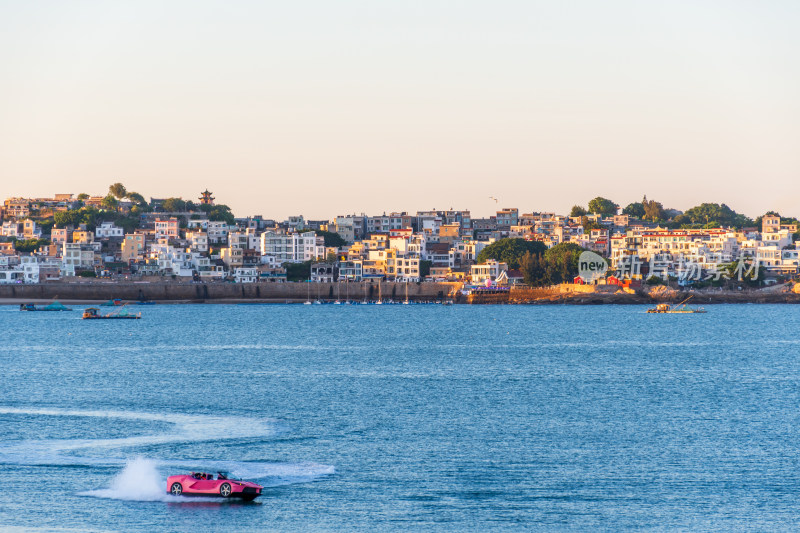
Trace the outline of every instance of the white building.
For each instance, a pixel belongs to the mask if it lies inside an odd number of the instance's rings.
[[[20,257],[16,255],[4,256],[0,254],[0,284],[8,284],[23,283],[24,279],[24,270],[20,263]]]
[[[259,273],[257,268],[253,267],[239,267],[234,270],[233,278],[236,283],[254,283],[258,281]]]
[[[339,261],[339,280],[350,281],[361,281],[363,272],[363,260],[355,259],[356,260]]]
[[[456,265],[466,265],[474,263],[477,259],[478,254],[487,246],[494,241],[478,241],[470,239],[456,242],[451,250],[453,255],[453,263]]]
[[[24,283],[24,271],[20,266],[14,267],[8,267],[0,266],[0,284],[9,284]]]
[[[762,233],[761,238],[761,242],[763,246],[774,246],[780,248],[788,246],[792,244],[792,236],[788,230],[778,230],[770,233]]]
[[[208,239],[210,244],[218,244],[226,242],[228,234],[230,229],[227,223],[223,221],[207,221],[207,229]]]
[[[124,237],[124,231],[122,228],[118,227],[112,222],[104,222],[99,226],[97,226],[95,233],[95,238],[120,238],[120,239]]]
[[[420,281],[420,258],[417,256],[403,257],[399,256],[391,257],[387,258],[387,273],[390,277],[393,276],[395,281],[402,282],[416,282]]]
[[[323,258],[325,253],[324,240],[313,232],[282,234],[270,231],[262,233],[260,247],[262,256],[272,256],[279,265],[285,262],[300,262],[311,261]]]
[[[22,224],[15,221],[4,221],[0,227],[0,236],[13,237],[15,238],[23,236],[23,231]]]
[[[286,222],[288,228],[292,231],[297,231],[305,229],[305,221],[303,215],[297,216],[290,216]]]
[[[490,260],[483,264],[473,265],[470,268],[470,272],[472,284],[477,285],[484,285],[487,281],[494,282],[499,277],[501,273],[508,270],[508,264],[503,262],[498,262],[495,260]]]
[[[310,277],[311,282],[321,282],[332,283],[336,281],[338,276],[338,266],[334,263],[316,263],[318,264],[311,264]]]
[[[62,243],[62,275],[67,276],[75,276],[76,270],[87,270],[95,268],[95,246],[87,243]]]
[[[248,237],[245,232],[237,231],[231,231],[228,235],[228,248],[243,250],[248,248]]]
[[[191,241],[190,247],[191,251],[196,252],[203,253],[207,253],[209,249],[209,241],[208,234],[203,231],[195,231],[187,233],[187,239]]]
[[[61,269],[61,262],[57,258],[53,258],[32,256],[24,256],[20,258],[20,265],[23,269],[24,273],[24,283],[38,283],[60,279]]]
[[[333,230],[339,235],[348,243],[353,243],[355,240],[355,230],[353,217],[349,217],[337,216],[335,220]]]
[[[260,250],[261,236],[257,234],[255,230],[249,227],[246,231],[231,231],[228,235],[228,246],[231,248],[237,248],[243,250]]]
[[[188,277],[193,275],[193,257],[192,253],[177,249],[163,240],[160,242],[150,244],[150,258],[157,260],[159,272],[163,275],[172,275]]]

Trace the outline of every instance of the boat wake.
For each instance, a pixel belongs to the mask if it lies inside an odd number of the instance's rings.
[[[179,497],[173,496],[166,493],[165,482],[157,470],[155,461],[143,458],[137,458],[128,462],[122,471],[113,478],[108,488],[88,491],[79,493],[79,495],[102,498],[135,501],[179,501]]]
[[[84,492],[80,495],[124,500],[182,502],[188,500],[166,494],[166,476],[181,470],[201,469],[211,471],[226,471],[239,478],[256,480],[265,487],[311,482],[321,477],[335,473],[334,466],[311,463],[284,463],[145,458],[140,454],[133,455],[122,451],[155,445],[269,437],[278,433],[277,421],[238,417],[199,415],[143,413],[118,411],[93,411],[50,409],[25,409],[0,407],[0,414],[22,415],[28,417],[88,417],[107,418],[131,421],[148,421],[167,424],[171,427],[162,433],[103,439],[49,439],[8,442],[0,444],[0,464],[107,467],[116,466],[123,467],[106,488]]]
[[[108,487],[79,493],[82,496],[131,501],[157,501],[174,503],[206,501],[221,502],[219,498],[192,497],[189,501],[186,497],[174,496],[166,493],[166,477],[159,472],[159,466],[164,467],[168,466],[179,467],[183,464],[169,461],[156,461],[148,458],[138,457],[127,462],[122,471],[113,478]],[[241,463],[233,462],[194,462],[192,467],[213,470],[223,467],[235,477],[259,481],[264,487],[276,487],[290,484],[305,483],[335,472],[333,466],[312,464]]]

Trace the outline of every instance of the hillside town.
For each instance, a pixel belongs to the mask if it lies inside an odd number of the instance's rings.
[[[141,194],[127,191],[122,184],[113,184],[107,196],[56,194],[51,198],[7,198],[0,209],[0,284],[65,282],[95,278],[126,280],[170,280],[196,282],[274,283],[293,281],[333,282],[383,280],[400,282],[457,281],[476,286],[531,284],[552,282],[637,284],[672,280],[685,285],[709,283],[734,273],[736,263],[760,286],[778,283],[798,276],[798,222],[770,212],[753,221],[737,214],[724,205],[706,204],[682,214],[647,199],[622,209],[608,199],[594,198],[587,209],[575,205],[569,214],[521,211],[516,207],[499,209],[487,218],[474,218],[468,210],[438,210],[337,216],[331,220],[311,220],[299,215],[280,221],[257,216],[237,218],[206,189],[193,202],[175,198],[145,200]],[[573,258],[554,275],[533,277],[530,257],[507,258],[491,252],[509,239],[537,244],[543,258],[561,249]],[[577,253],[589,250],[609,260],[608,276],[599,280],[582,280],[576,269]]]

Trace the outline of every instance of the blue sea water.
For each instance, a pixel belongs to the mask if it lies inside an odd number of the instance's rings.
[[[80,321],[80,313],[21,313],[13,306],[0,307],[3,340],[0,350],[0,530],[13,527],[65,531],[328,531],[643,530],[792,530],[800,522],[798,452],[800,445],[800,309],[792,306],[718,305],[704,315],[647,315],[640,306],[437,306],[160,305],[142,307],[142,321]],[[224,469],[267,486],[263,496],[252,503],[178,499],[165,494],[165,476],[197,469]]]

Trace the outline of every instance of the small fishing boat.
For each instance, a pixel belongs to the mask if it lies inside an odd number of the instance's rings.
[[[37,306],[33,303],[21,304],[20,307],[20,311],[71,311],[72,309],[65,306],[58,301],[54,300],[49,304],[45,306]]]
[[[99,305],[107,307],[118,306],[122,306],[123,304],[122,300],[118,298],[114,298],[107,301]]]
[[[98,308],[92,307],[85,309],[81,319],[141,319],[141,313],[129,313],[125,306],[122,306],[118,309],[106,314],[102,314]]]
[[[337,285],[337,297],[335,301],[332,303],[335,305],[341,305],[340,296],[340,290],[341,282],[338,282]]]
[[[706,313],[707,311],[701,307],[695,308],[689,307],[687,303],[693,296],[689,297],[674,306],[666,303],[657,304],[655,308],[648,309],[646,313],[667,314],[689,314]]]

